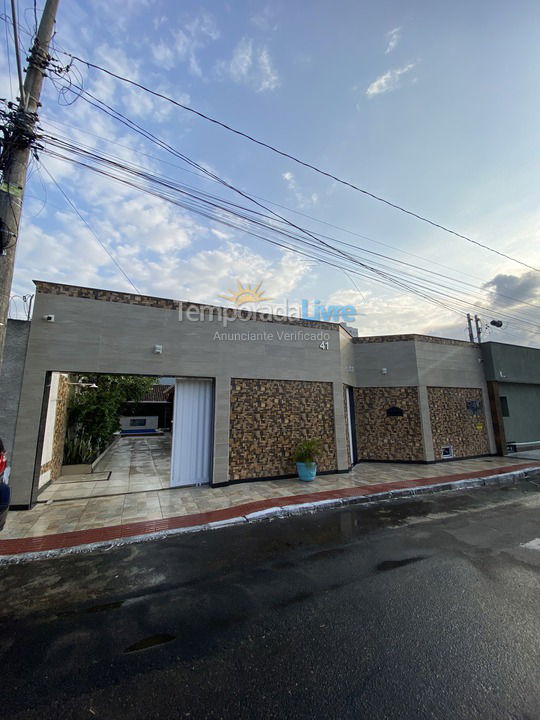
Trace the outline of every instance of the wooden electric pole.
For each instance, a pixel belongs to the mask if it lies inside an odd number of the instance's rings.
[[[0,370],[2,365],[12,282],[24,190],[31,149],[35,136],[35,129],[44,75],[48,64],[49,46],[53,32],[59,0],[47,0],[43,12],[37,34],[28,59],[28,66],[23,91],[23,97],[19,98],[18,105],[9,116],[3,131],[4,135],[1,158],[2,164],[0,168],[2,175],[0,186]]]

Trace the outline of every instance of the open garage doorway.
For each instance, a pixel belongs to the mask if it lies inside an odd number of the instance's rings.
[[[53,502],[165,490],[178,486],[203,484],[210,482],[213,425],[213,381],[195,380],[182,381],[172,377],[150,377],[135,375],[82,374],[53,372],[48,375],[45,392],[38,466],[36,470],[38,489],[37,502]]]

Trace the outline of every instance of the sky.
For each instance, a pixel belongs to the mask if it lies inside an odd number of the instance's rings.
[[[65,50],[143,84],[342,178],[533,267],[540,268],[540,205],[538,199],[540,7],[536,1],[488,2],[313,0],[309,2],[175,2],[171,0],[60,0],[54,56],[66,65]],[[261,286],[276,305],[317,299],[324,304],[353,304],[358,311],[355,323],[360,335],[420,333],[467,339],[466,306],[459,313],[427,302],[398,285],[388,286],[361,268],[358,276],[293,253],[41,152],[31,163],[20,234],[13,293],[18,297],[33,292],[33,279],[135,292],[110,255],[144,294],[218,304],[237,282]],[[70,78],[198,163],[303,228],[352,244],[366,258],[387,262],[368,253],[378,252],[411,265],[392,264],[393,272],[418,274],[414,281],[466,299],[483,320],[485,339],[540,346],[540,272],[428,225],[131,86],[75,62]],[[40,125],[46,131],[238,203],[240,197],[195,174],[191,168],[71,93],[58,92],[62,82],[45,79]],[[13,99],[17,93],[12,37],[4,21],[0,27],[5,51],[0,59],[0,96]],[[18,0],[21,44],[28,48],[35,27],[32,1]],[[14,297],[12,313],[22,312],[22,298]],[[57,186],[61,187],[89,225],[69,205]],[[500,330],[489,325],[490,319],[504,319]]]

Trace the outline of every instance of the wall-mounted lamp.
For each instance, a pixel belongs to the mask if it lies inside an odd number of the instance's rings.
[[[388,373],[388,372],[387,368],[381,368],[381,374],[383,375],[387,375]]]
[[[53,314],[47,314],[43,316],[43,320],[47,322],[55,322],[55,315]]]
[[[163,350],[163,346],[159,344],[154,345],[153,353],[155,354],[162,354]]]

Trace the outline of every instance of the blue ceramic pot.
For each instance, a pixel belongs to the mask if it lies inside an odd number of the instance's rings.
[[[300,480],[308,482],[313,481],[316,475],[317,469],[317,464],[314,462],[305,463],[301,462],[297,462],[296,465],[297,470]]]

